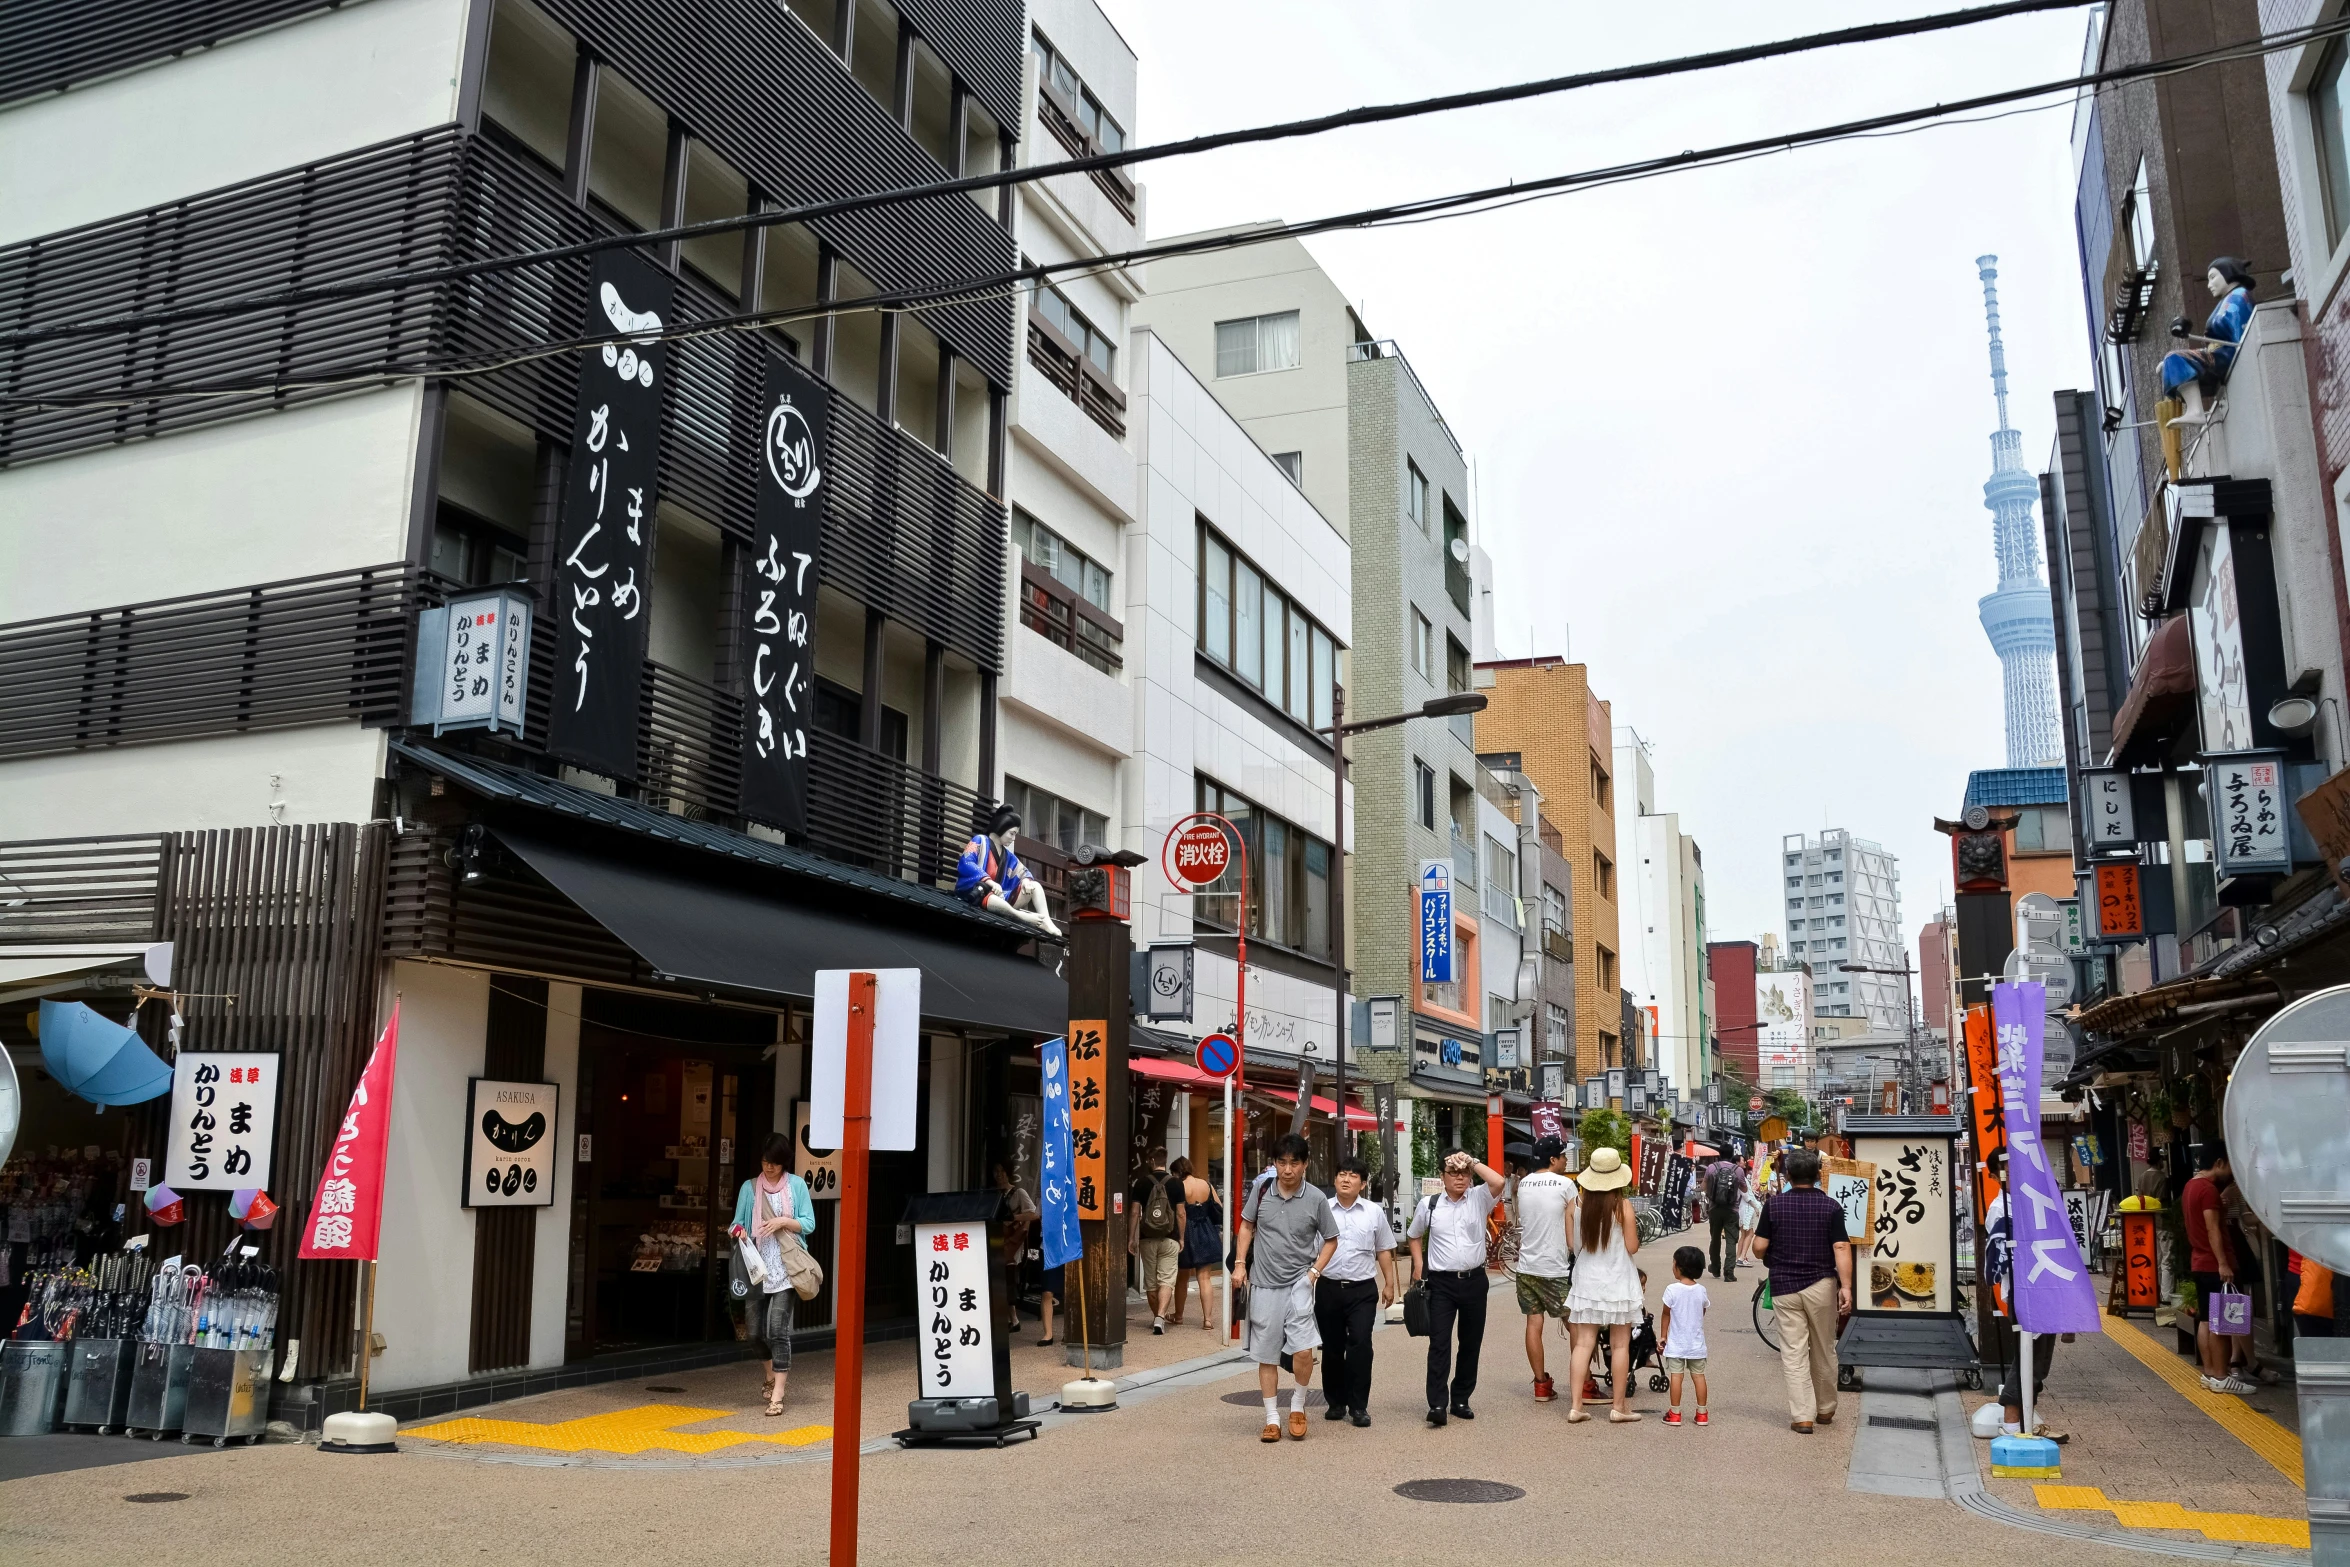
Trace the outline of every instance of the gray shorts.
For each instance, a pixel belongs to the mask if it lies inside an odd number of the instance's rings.
[[[1278,1286],[1259,1286],[1253,1283],[1248,1288],[1247,1339],[1249,1356],[1260,1364],[1280,1366],[1297,1353],[1320,1348],[1321,1342],[1314,1306],[1315,1296],[1310,1278],[1302,1274],[1294,1283]]]

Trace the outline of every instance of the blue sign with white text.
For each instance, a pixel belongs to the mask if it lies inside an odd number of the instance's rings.
[[[1419,882],[1419,934],[1420,976],[1423,984],[1449,984],[1455,980],[1455,940],[1452,908],[1451,863],[1443,859],[1424,860]]]
[[[1043,1131],[1040,1150],[1039,1198],[1043,1266],[1058,1267],[1081,1254],[1082,1246],[1077,1211],[1066,1039],[1054,1038],[1039,1046]]]

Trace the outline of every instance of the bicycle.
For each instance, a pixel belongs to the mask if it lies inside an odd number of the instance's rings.
[[[1757,1283],[1752,1297],[1751,1314],[1756,1334],[1773,1353],[1781,1352],[1783,1347],[1769,1299],[1769,1283],[1767,1275]]]

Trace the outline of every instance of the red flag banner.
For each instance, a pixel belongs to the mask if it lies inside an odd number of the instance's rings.
[[[298,1255],[304,1259],[377,1260],[389,1125],[398,1046],[399,1009],[397,1000],[353,1093],[321,1177]]]

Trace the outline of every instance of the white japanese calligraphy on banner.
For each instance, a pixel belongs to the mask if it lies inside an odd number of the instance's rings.
[[[281,1059],[276,1053],[209,1053],[182,1050],[174,1063],[169,1149],[163,1185],[179,1190],[251,1190],[270,1185]]]
[[[987,1230],[983,1221],[916,1224],[915,1259],[920,1291],[920,1396],[925,1398],[984,1397],[994,1394],[990,1302],[987,1271]]]

